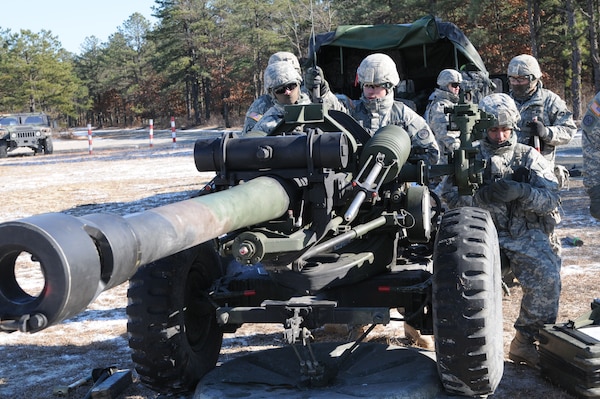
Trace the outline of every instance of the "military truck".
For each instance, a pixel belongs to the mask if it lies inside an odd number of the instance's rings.
[[[33,150],[35,154],[39,153],[48,154],[53,154],[52,130],[50,118],[46,113],[14,113],[12,114],[0,114],[0,158],[6,158],[8,153],[19,148],[29,148]]]
[[[506,77],[502,75],[490,75],[479,53],[464,33],[453,23],[440,20],[432,16],[426,16],[411,23],[399,24],[364,25],[343,25],[330,32],[316,34],[309,43],[310,47],[307,58],[304,63],[305,68],[317,65],[322,69],[333,92],[354,99],[360,98],[361,88],[356,83],[356,70],[361,61],[368,55],[374,53],[385,53],[395,61],[401,81],[395,90],[395,98],[406,103],[419,113],[424,114],[429,96],[437,86],[436,82],[439,72],[447,68],[454,69],[461,72],[463,79],[462,89],[467,99],[477,103],[479,98],[495,90],[507,92]]]

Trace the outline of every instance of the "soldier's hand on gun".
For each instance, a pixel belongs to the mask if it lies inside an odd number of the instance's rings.
[[[491,196],[493,200],[497,202],[508,202],[519,199],[525,197],[529,195],[531,191],[531,186],[527,183],[521,183],[513,180],[501,179],[491,184],[492,190]]]
[[[307,90],[312,93],[314,88],[319,87],[321,96],[325,95],[329,90],[329,86],[327,81],[325,80],[323,72],[321,68],[317,66],[313,67],[310,67],[306,72],[304,79],[304,83]]]
[[[548,129],[544,126],[543,122],[539,121],[536,117],[534,120],[527,123],[527,125],[530,129],[530,135],[533,136],[537,136],[541,138],[542,139],[546,138],[548,135]]]

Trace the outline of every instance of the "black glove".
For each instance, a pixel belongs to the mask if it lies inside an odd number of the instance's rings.
[[[531,192],[531,186],[526,183],[522,183],[511,180],[501,179],[490,185],[491,189],[491,197],[493,201],[498,202],[508,202],[528,196]]]
[[[590,214],[595,218],[599,220],[600,220],[600,184],[588,189],[588,194],[590,198]]]
[[[527,125],[530,129],[530,135],[533,136],[537,136],[541,138],[542,139],[546,138],[548,135],[548,130],[541,121],[537,120],[529,122],[528,121]]]
[[[492,185],[486,185],[477,190],[477,191],[475,195],[479,198],[478,201],[482,203],[488,203],[493,202],[492,193]]]
[[[313,90],[318,87],[320,91],[320,97],[324,96],[325,94],[329,92],[329,86],[327,81],[325,80],[323,72],[319,66],[308,68],[304,78],[304,82],[305,86],[309,93],[313,94]]]

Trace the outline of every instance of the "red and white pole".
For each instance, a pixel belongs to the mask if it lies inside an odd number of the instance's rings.
[[[93,151],[92,135],[92,131],[91,124],[87,124],[88,145],[89,149],[89,154],[91,155]]]
[[[152,147],[153,147],[153,129],[154,131],[153,124],[153,119],[149,119],[149,146]]]
[[[171,126],[172,142],[175,143],[176,143],[176,134],[175,123],[175,119],[173,115],[171,118]]]

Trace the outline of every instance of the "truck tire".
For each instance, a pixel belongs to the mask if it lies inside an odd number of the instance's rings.
[[[53,142],[51,137],[47,137],[44,141],[43,152],[43,153],[47,155],[53,153]]]
[[[486,396],[494,392],[502,377],[504,361],[503,356],[502,287],[501,283],[500,254],[497,233],[489,212],[480,208],[466,207],[449,211],[444,215],[434,243],[432,292],[433,321],[438,373],[445,390],[450,393],[466,396]]]
[[[165,394],[173,394],[192,391],[203,376],[216,366],[222,342],[223,332],[217,323],[214,307],[204,294],[215,280],[222,275],[221,261],[212,243],[208,242],[154,262],[140,268],[130,280],[128,292],[128,304],[127,308],[129,345],[132,351],[132,359],[142,382],[157,392]]]
[[[7,148],[7,142],[4,140],[0,140],[0,158],[6,158],[7,156],[8,149]]]

